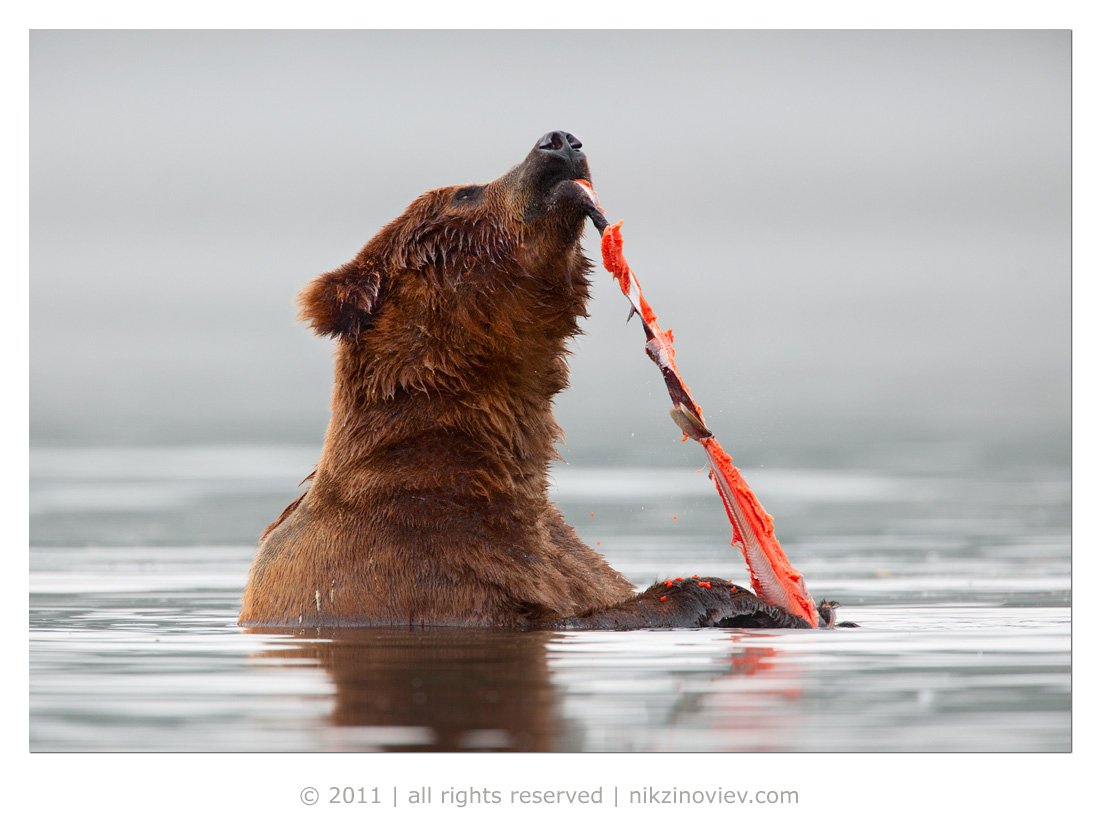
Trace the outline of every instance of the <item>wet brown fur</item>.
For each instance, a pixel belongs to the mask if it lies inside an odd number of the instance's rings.
[[[635,627],[648,625],[715,626],[725,617],[747,615],[765,606],[746,590],[717,584],[712,591],[694,585],[636,595],[632,585],[580,540],[547,496],[548,468],[561,433],[551,411],[553,397],[567,385],[566,348],[587,308],[589,263],[580,249],[587,199],[571,180],[590,176],[583,155],[566,163],[535,148],[522,164],[486,186],[450,187],[427,192],[375,236],[351,262],[312,281],[300,296],[302,316],[319,334],[337,337],[331,419],[312,485],[264,531],[244,594],[240,620],[243,625],[287,626],[394,625]]]
[[[567,385],[566,347],[586,309],[589,264],[578,244],[585,220],[582,210],[557,206],[532,216],[532,203],[545,210],[546,196],[533,196],[523,165],[485,187],[451,187],[428,192],[380,231],[349,264],[313,280],[300,297],[303,318],[320,334],[337,336],[332,416],[313,484],[265,531],[247,584],[240,620],[245,625],[537,625],[624,601],[634,593],[631,585],[582,542],[547,497],[547,470],[561,432],[551,413],[551,399]]]

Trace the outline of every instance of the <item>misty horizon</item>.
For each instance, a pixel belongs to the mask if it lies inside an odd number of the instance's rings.
[[[625,250],[663,326],[676,332],[681,369],[718,435],[734,449],[832,436],[1038,436],[1068,448],[1070,376],[1070,35],[1069,31],[431,32],[37,32],[31,37],[31,442],[39,445],[279,441],[320,445],[328,415],[332,347],[297,321],[294,298],[309,279],[344,262],[421,192],[441,185],[490,181],[519,161],[544,131],[565,128],[581,138],[609,219],[624,219]],[[571,356],[572,387],[557,400],[569,452],[582,462],[635,437],[664,446],[675,436],[659,374],[642,353],[642,337],[610,277],[595,267],[589,317]],[[590,231],[585,249],[595,259],[599,243]]]

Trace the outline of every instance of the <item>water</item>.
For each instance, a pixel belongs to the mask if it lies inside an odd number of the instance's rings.
[[[293,497],[296,483],[311,470],[317,449],[286,447],[99,448],[31,450],[30,746],[33,751],[333,751],[366,750],[685,751],[1064,751],[1070,750],[1070,508],[1068,467],[1042,459],[1006,467],[987,446],[931,445],[879,458],[833,457],[862,466],[841,469],[818,457],[817,468],[744,470],[776,521],[782,542],[815,596],[841,601],[841,617],[862,627],[828,632],[718,629],[611,633],[437,630],[243,631],[234,621],[256,534]],[[556,471],[555,498],[583,536],[640,586],[671,574],[714,574],[746,580],[717,497],[703,474],[678,468],[562,467]]]

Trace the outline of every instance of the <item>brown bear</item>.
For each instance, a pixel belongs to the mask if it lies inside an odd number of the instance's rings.
[[[445,187],[425,193],[369,241],[351,262],[312,281],[300,295],[302,315],[319,334],[337,338],[331,420],[311,485],[263,533],[243,597],[240,624],[248,626],[448,626],[622,628],[669,626],[807,626],[807,622],[719,578],[666,580],[641,593],[580,539],[548,497],[548,467],[562,432],[552,416],[552,400],[567,384],[566,348],[586,313],[590,265],[579,244],[592,199],[573,181],[592,177],[580,142],[570,133],[553,131],[541,138],[522,163],[489,184]]]

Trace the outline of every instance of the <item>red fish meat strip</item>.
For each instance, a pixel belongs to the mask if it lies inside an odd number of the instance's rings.
[[[642,321],[646,337],[646,352],[661,370],[673,404],[672,417],[684,434],[700,443],[705,450],[710,472],[732,527],[732,544],[740,548],[749,570],[752,588],[760,598],[806,620],[815,628],[819,623],[818,611],[799,571],[792,566],[775,535],[773,519],[764,509],[729,456],[706,425],[701,408],[691,395],[676,366],[672,331],[661,330],[654,313],[624,255],[620,223],[602,226],[601,249],[604,267],[617,279],[620,289]],[[587,194],[595,207],[599,209],[599,202],[590,184],[582,180],[577,182]]]

